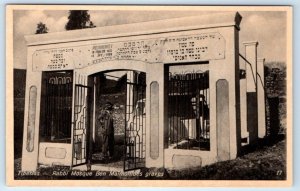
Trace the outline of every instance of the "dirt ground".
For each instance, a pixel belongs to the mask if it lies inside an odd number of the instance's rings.
[[[247,148],[244,149],[242,155],[234,160],[220,162],[199,168],[176,170],[145,168],[141,170],[141,174],[137,176],[120,175],[116,174],[110,176],[108,171],[108,176],[96,176],[97,171],[92,171],[91,176],[73,176],[69,167],[57,167],[39,168],[38,171],[39,175],[20,175],[21,159],[15,159],[15,179],[167,179],[204,180],[286,180],[286,142],[283,136],[272,142],[263,141],[255,147]],[[66,172],[67,176],[53,176],[53,171],[60,172]]]
[[[280,140],[276,144],[268,143],[262,146],[258,146],[254,148],[249,148],[245,150],[245,154],[237,159],[223,162],[219,162],[212,165],[207,166],[197,169],[189,169],[178,171],[176,170],[172,171],[168,171],[169,179],[197,179],[202,180],[206,179],[211,180],[286,180],[286,140]]]

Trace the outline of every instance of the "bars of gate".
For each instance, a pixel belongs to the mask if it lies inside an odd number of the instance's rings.
[[[45,103],[44,105],[45,109],[45,127],[42,131],[42,136],[49,137],[51,141],[60,141],[64,140],[66,141],[70,141],[71,130],[71,126],[72,94],[72,85],[73,85],[71,80],[61,81],[62,80],[54,81],[48,78],[44,80],[45,86],[45,99],[44,97]]]
[[[210,139],[209,132],[210,125],[209,124],[209,72],[207,71],[205,72],[197,71],[195,72],[187,72],[179,74],[175,73],[169,73],[169,85],[168,89],[169,103],[168,113],[169,121],[169,146],[173,148],[180,149],[188,149],[205,150],[209,150]]]
[[[139,80],[138,73],[133,81],[127,81],[127,92],[126,111],[125,119],[126,123],[125,132],[125,151],[124,170],[130,170],[139,168],[145,166],[145,138],[146,134],[145,127],[145,119],[146,121],[145,112],[145,84],[138,82],[138,78]]]

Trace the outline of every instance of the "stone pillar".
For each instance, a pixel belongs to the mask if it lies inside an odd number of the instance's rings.
[[[155,64],[149,64],[146,75],[147,86],[146,93],[146,154],[146,167],[155,167],[159,168],[164,166],[164,138],[165,130],[168,118],[167,117],[167,109],[166,105],[167,101],[167,96],[165,95],[167,91],[164,85],[164,67],[163,63],[157,63]]]
[[[25,97],[24,118],[23,139],[22,154],[21,171],[36,171],[38,165],[39,145],[39,128],[41,93],[41,86],[42,72],[35,72],[31,70],[32,66],[32,57],[34,50],[31,48],[27,48],[27,61],[26,84]]]
[[[257,103],[257,74],[256,76],[257,70],[257,50],[258,42],[254,41],[255,42],[247,42],[243,43],[245,47],[246,66],[246,70],[247,92],[247,127],[249,134],[249,143],[252,144],[256,142],[258,135],[258,124]]]
[[[266,135],[266,123],[265,104],[265,98],[264,79],[264,64],[265,60],[264,58],[262,59],[258,59],[257,62],[257,93],[258,109],[258,137],[260,138],[264,138]]]
[[[242,62],[239,63],[240,67],[240,104],[241,130],[241,141],[242,145],[250,143],[248,141],[249,133],[247,129],[247,88],[246,71],[246,63],[242,61]]]
[[[216,160],[219,161],[234,159],[237,157],[240,151],[241,139],[240,110],[240,99],[239,80],[240,82],[239,73],[239,31],[235,28],[225,28],[222,34],[226,39],[226,49],[231,51],[226,51],[225,60],[211,60],[209,64],[210,80],[210,125],[211,151],[212,155],[216,153]]]

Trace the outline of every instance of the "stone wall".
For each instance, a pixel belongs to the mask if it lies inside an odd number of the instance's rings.
[[[267,134],[270,135],[273,131],[280,133],[285,133],[286,127],[286,70],[285,63],[273,62],[269,63],[266,63],[265,68],[265,81],[266,103],[266,110]]]
[[[125,115],[126,93],[126,79],[127,79],[126,75],[116,80],[107,79],[100,75],[96,79],[100,82],[97,84],[102,84],[102,86],[98,86],[96,92],[97,92],[96,99],[96,128],[98,125],[98,120],[97,120],[101,110],[105,104],[105,103],[109,102],[113,104],[113,109],[112,111],[115,134],[119,135],[124,134],[125,128]]]
[[[124,91],[123,93],[115,94],[105,94],[100,96],[100,98],[99,102],[96,103],[96,116],[98,116],[100,112],[101,109],[106,102],[109,102],[113,104],[113,109],[112,111],[115,134],[124,134],[124,132],[125,126],[124,128],[125,122],[125,99],[126,95]],[[96,122],[96,128],[98,124],[98,123],[97,119]]]

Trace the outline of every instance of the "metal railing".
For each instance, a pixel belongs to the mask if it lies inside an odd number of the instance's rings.
[[[59,77],[63,80],[52,80],[56,73],[46,73],[43,75],[46,75],[43,81],[43,86],[44,92],[42,96],[43,103],[42,104],[42,120],[41,136],[42,140],[46,141],[55,142],[71,142],[71,132],[72,94],[73,85],[72,80],[64,80],[63,81],[64,77]]]
[[[168,100],[169,104],[168,112],[169,124],[168,129],[169,127],[169,148],[178,149],[208,150],[210,150],[210,132],[209,109],[210,105],[209,94],[209,71],[204,72],[188,72],[181,74],[169,74]]]

